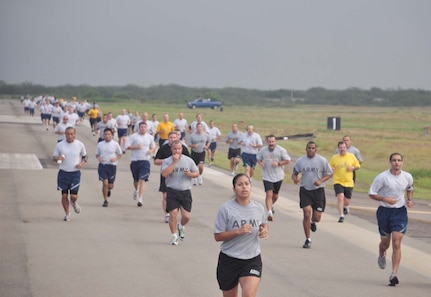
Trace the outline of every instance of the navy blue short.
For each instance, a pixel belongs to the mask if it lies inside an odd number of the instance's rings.
[[[79,117],[79,118],[83,118],[85,116],[85,112],[80,112],[78,111],[77,113]]]
[[[255,154],[251,154],[245,153],[243,152],[241,156],[242,158],[244,168],[245,167],[250,167],[254,169],[256,167],[257,161],[257,155]]]
[[[81,172],[79,171],[68,172],[61,170],[59,170],[57,178],[57,189],[61,191],[65,191],[69,190],[74,192],[77,193],[79,189],[80,184]]]
[[[232,289],[238,285],[240,277],[250,276],[254,276],[260,278],[262,273],[262,263],[261,256],[259,255],[253,258],[244,260],[231,257],[221,252],[220,252],[218,261],[217,270],[217,278],[220,290],[227,291]]]
[[[389,208],[381,206],[377,209],[376,215],[378,223],[379,231],[381,237],[389,237],[392,232],[399,232],[404,234],[407,229],[408,220],[407,211],[406,207],[404,206],[400,208]]]
[[[118,134],[118,138],[124,137],[128,135],[128,129],[126,128],[121,128],[121,129],[119,128],[117,132]]]
[[[345,198],[350,199],[351,199],[353,190],[353,187],[345,187],[340,184],[334,184],[334,187],[335,195],[337,195],[341,193],[343,193]]]
[[[56,116],[54,116],[52,117],[53,121],[54,122],[58,124],[60,122],[60,118]]]
[[[315,210],[319,212],[324,212],[326,204],[326,198],[325,191],[323,187],[313,190],[308,190],[303,187],[300,187],[299,198],[300,196],[300,208],[303,208],[310,205],[311,206],[313,210]]]
[[[278,194],[282,184],[282,180],[277,182],[271,182],[263,180],[264,187],[264,191],[266,192],[271,190],[274,194]]]
[[[113,184],[115,181],[116,176],[116,172],[117,166],[115,165],[109,164],[105,164],[99,163],[98,167],[98,171],[99,179],[100,181],[107,180],[108,180],[108,183]]]
[[[132,161],[130,164],[130,170],[131,170],[134,181],[134,182],[138,182],[140,180],[148,181],[150,173],[150,162],[147,160],[139,160],[137,161]]]
[[[209,149],[211,152],[215,152],[217,147],[217,142],[211,142],[209,148]]]

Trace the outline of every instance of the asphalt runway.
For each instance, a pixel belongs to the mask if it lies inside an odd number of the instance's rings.
[[[146,296],[173,296],[184,297],[221,296],[215,276],[219,245],[213,238],[213,226],[216,213],[221,204],[232,197],[231,176],[223,170],[205,167],[204,185],[192,188],[193,202],[192,218],[186,229],[186,238],[176,246],[169,246],[170,233],[168,225],[162,222],[161,195],[158,191],[160,167],[153,165],[151,175],[146,187],[143,207],[138,208],[132,197],[132,179],[129,169],[130,153],[126,154],[119,162],[116,183],[107,209],[102,207],[101,183],[97,175],[97,161],[94,156],[97,138],[93,137],[87,123],[77,127],[77,138],[85,143],[90,158],[82,173],[79,201],[82,208],[81,214],[73,214],[70,222],[63,222],[64,213],[60,201],[60,194],[56,189],[57,164],[50,160],[56,141],[52,128],[48,131],[44,130],[38,117],[32,118],[25,116],[19,101],[0,100],[0,206],[0,297],[34,297],[87,296],[91,297]],[[402,259],[399,274],[400,284],[396,287],[388,287],[388,280],[391,270],[390,249],[388,253],[388,266],[384,271],[378,268],[377,261],[379,237],[373,215],[377,204],[361,195],[354,194],[353,208],[343,224],[338,223],[332,193],[327,195],[328,205],[316,232],[312,234],[312,249],[303,249],[302,211],[298,207],[297,188],[287,178],[276,206],[275,221],[270,223],[268,240],[262,240],[263,276],[257,296],[351,296],[428,296],[431,289],[430,220],[430,207],[427,201],[416,201],[416,208],[409,210],[410,220],[409,231],[414,226],[419,226],[412,234],[408,232],[403,241]],[[253,198],[263,203],[264,195],[261,182],[254,181]]]

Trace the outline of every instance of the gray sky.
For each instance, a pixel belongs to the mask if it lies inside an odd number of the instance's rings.
[[[52,86],[67,84],[87,84],[97,86],[135,84],[141,86],[173,84],[194,87],[239,87],[265,90],[292,89],[306,90],[311,87],[323,87],[328,89],[363,88],[415,88],[431,90],[431,1],[427,0],[240,0],[221,0],[215,1],[191,0],[0,0],[0,79],[8,83],[28,82]]]

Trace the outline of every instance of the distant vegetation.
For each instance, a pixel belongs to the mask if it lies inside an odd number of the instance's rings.
[[[38,85],[28,82],[17,84],[9,84],[0,80],[0,95],[4,98],[16,98],[27,95],[33,96],[46,95],[51,95],[56,97],[85,99],[89,101],[115,102],[121,100],[128,100],[132,99],[142,103],[151,103],[180,104],[199,97],[211,98],[223,102],[224,106],[244,105],[287,106],[300,104],[305,105],[333,105],[356,106],[431,106],[431,91],[416,89],[383,89],[375,87],[368,90],[357,88],[350,88],[343,90],[331,90],[320,87],[311,88],[307,90],[293,90],[289,89],[269,90],[246,89],[240,88],[196,88],[180,86],[175,84],[144,87],[135,85],[117,86],[103,86],[77,85],[48,86]]]

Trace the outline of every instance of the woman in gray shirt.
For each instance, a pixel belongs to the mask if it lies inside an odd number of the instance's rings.
[[[250,178],[244,174],[238,174],[233,179],[233,190],[236,196],[222,205],[217,214],[214,229],[214,237],[216,241],[221,241],[221,250],[219,256],[217,270],[217,279],[224,296],[230,296],[237,295],[239,282],[244,296],[255,296],[260,282],[262,270],[262,262],[260,254],[260,249],[259,238],[268,239],[267,220],[263,205],[255,201],[250,199],[251,189],[251,185]]]

